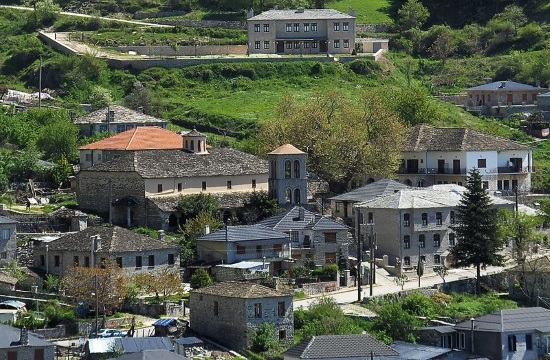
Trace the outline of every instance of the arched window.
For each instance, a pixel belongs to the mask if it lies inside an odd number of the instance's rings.
[[[177,227],[178,225],[178,219],[176,214],[171,214],[169,217],[168,222],[168,226],[172,228],[173,227]]]
[[[436,247],[440,247],[441,243],[440,236],[440,234],[434,234],[433,237],[433,246]]]
[[[425,181],[422,179],[420,179],[417,184],[417,187],[425,187]]]
[[[404,182],[404,184],[408,186],[412,186],[412,181],[410,179],[406,179]]]
[[[410,266],[411,264],[410,258],[411,257],[407,256],[403,258],[403,262],[404,266]]]
[[[424,234],[420,234],[419,237],[419,244],[420,248],[425,248],[425,236]]]
[[[291,162],[290,160],[286,160],[285,163],[285,177],[286,179],[290,179],[291,177]]]
[[[300,173],[300,162],[299,160],[295,160],[294,163],[294,178],[300,178],[301,174]]]
[[[372,178],[368,178],[366,183],[367,185],[372,183],[376,181]]]
[[[405,235],[404,238],[404,248],[406,249],[410,249],[410,237],[409,235]]]
[[[286,189],[285,192],[285,203],[290,204],[292,199],[292,190],[290,189]]]
[[[294,192],[294,203],[296,204],[300,204],[301,202],[301,194],[300,189],[295,189]]]
[[[195,151],[194,144],[194,140],[191,140],[190,143],[190,149],[191,151]]]
[[[272,160],[271,163],[270,172],[270,176],[272,179],[276,178],[276,161]]]

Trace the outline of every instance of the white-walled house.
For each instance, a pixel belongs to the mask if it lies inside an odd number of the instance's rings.
[[[529,192],[531,188],[531,175],[534,171],[532,149],[527,146],[514,141],[482,133],[474,130],[462,128],[438,128],[423,124],[412,128],[402,152],[403,157],[402,164],[398,171],[398,179],[405,184],[411,186],[423,187],[438,184],[453,184],[464,185],[469,171],[476,167],[482,175],[483,187],[491,191],[513,191],[517,186],[518,192]]]

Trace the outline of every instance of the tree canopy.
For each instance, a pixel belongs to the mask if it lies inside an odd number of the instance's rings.
[[[480,294],[480,276],[481,268],[490,265],[501,265],[503,261],[503,257],[499,252],[503,247],[503,240],[499,233],[498,210],[493,206],[488,193],[482,186],[482,178],[479,170],[474,168],[468,175],[466,187],[466,191],[462,194],[462,198],[457,208],[457,213],[459,221],[451,228],[456,232],[457,238],[457,244],[450,250],[458,267],[465,267],[474,265],[477,269],[476,286],[476,292]]]

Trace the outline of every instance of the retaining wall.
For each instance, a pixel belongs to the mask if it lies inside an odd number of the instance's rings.
[[[60,52],[66,55],[77,55],[78,53],[76,50],[68,46],[57,41],[56,42],[55,36],[55,32],[53,38],[49,36],[44,32],[40,31],[38,35],[39,39],[42,40],[45,44],[49,46],[55,50]]]
[[[131,51],[135,52],[139,55],[156,56],[197,56],[220,55],[238,55],[242,56],[247,54],[247,45],[203,45],[199,46],[187,45],[185,46],[180,46],[176,53],[170,46],[126,46],[110,47],[109,49],[125,53]]]

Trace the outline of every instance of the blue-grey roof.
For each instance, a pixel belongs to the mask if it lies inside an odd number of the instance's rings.
[[[177,320],[172,318],[163,318],[158,320],[151,325],[156,326],[161,326],[165,327],[174,326],[177,324]]]
[[[25,307],[26,305],[25,303],[20,301],[14,300],[7,300],[0,302],[0,308],[7,308],[20,309]]]
[[[166,350],[148,350],[138,353],[126,354],[116,358],[108,359],[109,360],[184,360],[189,358],[183,356]]]
[[[494,82],[469,88],[468,87],[467,91],[475,90],[484,91],[525,91],[541,89],[540,87],[536,87],[526,84],[519,83],[511,81],[497,81]]]
[[[20,341],[21,329],[10,326],[4,324],[0,324],[0,349],[4,349],[21,346]],[[41,347],[54,346],[54,344],[43,340],[39,338],[34,334],[29,331],[28,336],[29,346]]]
[[[353,19],[356,17],[331,9],[300,9],[298,10],[269,10],[261,13],[248,19],[248,21],[277,20],[312,20],[335,19],[333,20],[342,19]]]
[[[198,344],[202,344],[203,342],[203,341],[195,337],[186,337],[184,338],[179,338],[174,340],[174,342],[185,346],[193,345]]]
[[[284,232],[307,229],[320,230],[331,230],[335,231],[340,230],[348,230],[349,227],[332,219],[311,212],[299,206],[295,206],[287,212],[275,215],[269,218],[262,220],[259,224],[263,225],[272,229]]]
[[[130,338],[126,337],[124,338],[115,338],[116,343],[119,347],[125,353],[132,353],[141,352],[145,350],[161,350],[174,351],[174,348],[170,341],[168,337],[156,337]]]
[[[391,348],[399,353],[399,357],[403,359],[416,360],[427,360],[437,358],[441,357],[440,356],[453,351],[452,349],[436,347],[429,346],[409,343],[403,342],[399,342],[392,343]]]
[[[227,226],[215,232],[199,237],[197,241],[245,242],[263,240],[272,240],[281,241],[281,243],[285,243],[290,242],[287,235],[279,231],[274,230],[262,225],[241,225],[237,226]]]
[[[363,358],[365,359],[370,358],[372,351],[377,356],[397,356],[398,352],[386,345],[382,342],[373,338],[367,334],[355,334],[351,335],[325,335],[315,336],[287,350],[282,354],[303,359],[340,359],[351,358],[356,359]]]
[[[15,224],[19,222],[17,221],[6,217],[0,216],[0,224]]]
[[[439,326],[434,326],[424,327],[419,330],[432,330],[437,332],[441,334],[452,333],[456,332],[456,330],[452,327],[454,326],[446,325],[443,325]]]
[[[523,308],[502,310],[494,313],[476,318],[474,324],[476,331],[495,332],[508,332],[531,331],[550,332],[550,310],[539,307]],[[458,324],[454,328],[458,330],[471,330],[471,322],[469,320]]]
[[[384,195],[391,194],[402,189],[408,188],[408,186],[402,183],[393,180],[387,179],[383,179],[364,186],[343,194],[332,197],[330,200],[343,201],[357,202],[366,201],[375,198],[375,197]]]

